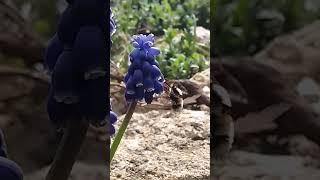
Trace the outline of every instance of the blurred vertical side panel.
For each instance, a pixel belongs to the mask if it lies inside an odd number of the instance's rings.
[[[319,109],[320,97],[319,91],[320,87],[319,73],[320,69],[320,43],[319,24],[320,5],[319,1],[305,0],[279,1],[231,0],[216,0],[210,8],[215,11],[211,15],[211,29],[213,33],[211,41],[211,72],[212,104],[211,115],[212,121],[211,128],[211,179],[237,179],[241,180],[254,179],[308,179],[315,180],[320,178],[319,168],[320,138],[320,113]]]
[[[61,14],[67,6],[66,0],[50,0],[46,1],[38,0],[5,0],[0,2],[0,113],[0,127],[3,133],[3,137],[0,141],[1,149],[5,139],[8,158],[20,166],[23,172],[24,179],[29,180],[40,180],[44,179],[52,161],[62,136],[61,131],[56,131],[52,123],[50,122],[46,108],[49,85],[49,78],[44,69],[43,64],[43,60],[45,49],[50,39],[56,31],[59,18]],[[106,138],[105,127],[98,128],[90,126],[80,153],[74,166],[71,173],[72,178],[77,179],[93,179],[91,180],[105,179],[106,175]],[[0,179],[6,179],[2,175]]]
[[[210,18],[211,21],[210,26],[211,33],[212,35],[210,41],[211,48],[210,51],[210,63],[211,73],[210,75],[211,79],[210,83],[211,87],[211,102],[210,117],[211,121],[210,132],[211,136],[210,141],[210,164],[211,168],[210,175],[210,179],[219,179],[219,168],[221,168],[227,159],[233,143],[234,135],[234,126],[233,119],[231,114],[231,110],[232,104],[229,95],[227,91],[219,82],[216,77],[222,72],[222,67],[218,59],[219,58],[218,54],[217,43],[216,37],[220,35],[217,30],[218,26],[218,22],[216,24],[217,16],[221,15],[216,13],[221,12],[218,0],[212,0],[210,5],[211,9]]]

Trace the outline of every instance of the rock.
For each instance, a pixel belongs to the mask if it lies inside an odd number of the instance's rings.
[[[74,166],[70,176],[69,179],[72,180],[99,180],[106,179],[106,168],[105,164],[96,165],[83,163],[84,162],[76,162]],[[45,179],[45,177],[49,169],[49,167],[45,167],[33,173],[29,174],[26,175],[24,179],[27,180],[41,180]]]
[[[313,78],[307,77],[303,77],[298,83],[296,86],[296,91],[307,100],[315,112],[320,115],[320,86]]]
[[[304,156],[309,156],[315,159],[316,159],[320,160],[320,146],[306,138],[305,136],[301,135],[297,135],[290,138],[289,139],[288,148],[291,154],[295,155]]]
[[[204,28],[200,26],[197,26],[196,29],[196,35],[197,39],[199,42],[200,43],[204,45],[209,45],[210,43],[210,30]]]
[[[307,159],[295,156],[280,155],[276,156],[266,155],[253,153],[242,151],[233,151],[231,154],[230,160],[224,164],[220,165],[213,170],[214,174],[212,179],[223,180],[255,180],[259,179],[268,180],[281,180],[285,179],[296,180],[306,179],[311,180],[316,180],[320,179],[320,171],[316,167],[306,166]]]
[[[15,98],[20,97],[24,95],[27,95],[34,87],[34,82],[28,79],[20,77],[16,77],[2,76],[0,78],[1,85],[0,92],[0,100],[7,100],[11,98]]]
[[[310,139],[320,144],[319,128],[320,128],[319,117],[317,117],[305,98],[299,96],[295,90],[295,84],[288,82],[288,76],[283,74],[271,67],[260,63],[249,58],[240,58],[233,61],[229,60],[225,60],[222,62],[226,70],[236,77],[243,86],[248,95],[248,104],[241,104],[233,103],[232,112],[235,118],[235,119],[245,115],[249,112],[256,112],[261,110],[272,104],[284,103],[290,105],[290,109],[276,120],[278,127],[281,131],[281,134],[303,134]],[[219,79],[216,77],[224,87],[223,79]]]
[[[250,112],[245,116],[237,119],[236,124],[235,122],[235,127],[237,134],[237,135],[253,133],[260,133],[267,130],[271,130],[276,128],[277,126],[275,122],[275,120],[282,116],[285,113],[290,109],[290,105],[282,103],[278,104],[271,105],[263,109],[262,111],[258,112]],[[259,123],[255,122],[259,121]]]
[[[272,67],[277,70],[287,75],[290,79],[300,78],[303,76],[309,76],[316,79],[318,81],[320,81],[319,75],[320,73],[320,60],[319,62],[320,54],[320,36],[318,32],[320,25],[320,21],[318,20],[313,23],[302,28],[290,34],[285,35],[277,37],[273,41],[268,44],[266,48],[261,51],[254,56],[254,59],[262,63]]]
[[[209,133],[209,112],[197,111],[193,111],[184,109],[180,112],[172,111],[158,111],[154,110],[147,113],[135,113],[128,126],[126,133],[119,146],[111,165],[111,179],[116,179],[117,177],[121,179],[133,179],[137,180],[144,179],[151,179],[155,180],[160,179],[209,179],[210,166]],[[116,125],[119,126],[123,117],[122,115]]]
[[[204,94],[209,97],[210,97],[210,88],[208,86],[204,86],[202,90],[203,90],[203,94]]]
[[[312,78],[308,77],[305,77],[298,83],[296,88],[298,93],[303,96],[307,96],[312,95],[320,96],[320,87]]]
[[[190,80],[191,80],[196,83],[200,85],[201,86],[205,86],[210,87],[210,68],[207,69],[201,72],[195,74]]]

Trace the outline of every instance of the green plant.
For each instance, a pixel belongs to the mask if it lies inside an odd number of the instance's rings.
[[[209,56],[209,54],[204,55],[203,52],[201,55],[200,49],[204,48],[196,43],[195,36],[194,32],[189,30],[181,30],[173,28],[169,28],[165,30],[165,34],[162,41],[163,41],[160,47],[162,53],[156,58],[159,62],[161,68],[166,78],[171,79],[184,79],[189,78],[196,73],[203,70],[208,67],[208,61],[206,61],[206,56]]]
[[[216,36],[215,37],[215,47],[214,52],[218,52],[223,55],[224,54],[253,54],[263,48],[271,40],[280,34],[289,32],[315,20],[319,17],[319,4],[315,5],[317,1],[312,2],[312,0],[305,1],[303,0],[216,0],[215,14],[213,21]],[[314,7],[318,7],[310,10],[310,6]]]
[[[117,35],[113,37],[114,44],[112,51],[112,59],[120,69],[121,71],[125,71],[128,66],[128,56],[132,48],[128,45],[130,41],[128,34],[147,33],[152,29],[152,33],[156,35],[157,42],[161,48],[161,53],[157,58],[166,78],[172,79],[181,78],[189,78],[195,73],[205,69],[208,65],[209,47],[204,47],[198,44],[196,41],[194,29],[196,25],[202,25],[205,27],[209,27],[209,0],[197,0],[193,1],[189,0],[143,0],[139,1],[133,0],[125,0],[121,1],[114,1],[113,3],[116,23],[117,25]]]
[[[200,26],[209,27],[209,21],[208,17],[209,11],[209,0],[152,0],[125,0],[121,1],[113,1],[113,5],[117,18],[116,20],[119,30],[130,33],[137,33],[141,30],[148,30],[152,29],[152,32],[156,35],[161,35],[165,32],[162,30],[170,27],[182,29],[190,27],[193,23],[192,15],[194,14],[200,18],[198,22]]]

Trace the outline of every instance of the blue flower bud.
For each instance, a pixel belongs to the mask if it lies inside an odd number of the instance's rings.
[[[57,62],[54,68],[52,76],[52,88],[54,95],[55,100],[58,102],[62,102],[66,104],[71,104],[79,102],[79,79],[77,76],[77,72],[75,68],[74,67],[74,60],[72,57],[72,51],[64,50],[59,57]]]
[[[157,94],[161,94],[159,93],[163,92],[164,88],[163,90],[163,83],[162,83],[157,80],[155,80],[154,83],[155,93]]]
[[[47,110],[50,121],[54,124],[58,126],[61,126],[66,119],[67,121],[67,113],[70,113],[66,107],[67,107],[67,105],[63,103],[58,103],[53,97],[53,95],[49,95],[49,97],[47,101]]]
[[[135,89],[136,85],[135,81],[134,81],[132,76],[130,76],[126,84],[126,94],[133,94],[131,95],[135,94]]]
[[[136,71],[135,69],[133,76],[132,75],[132,80],[135,84],[135,87],[139,87],[143,86],[143,74],[141,70],[137,69]]]
[[[45,51],[44,64],[45,68],[50,72],[48,73],[52,73],[52,72],[57,61],[59,57],[63,50],[63,45],[58,38],[57,34],[55,34],[49,42],[48,45],[47,49]]]
[[[102,77],[106,73],[107,61],[108,63],[106,55],[107,53],[107,44],[104,37],[103,33],[99,27],[97,26],[82,26],[76,38],[73,49],[73,58],[78,60],[77,65],[78,65],[80,70],[84,73],[90,71],[100,72],[100,73]]]
[[[110,111],[110,120],[111,124],[114,124],[117,120],[117,115],[112,111]]]
[[[69,5],[63,13],[59,21],[57,33],[60,40],[62,42],[71,46],[73,43],[75,39],[80,27],[78,23],[75,20],[75,15],[73,14],[71,6]]]
[[[138,43],[138,47],[136,48],[140,48],[140,47],[143,43],[143,39],[142,39],[144,36],[140,34],[141,35],[133,35],[132,38],[133,43],[136,43],[134,42]]]
[[[74,1],[75,0],[66,0],[67,3],[72,4]]]
[[[125,92],[125,97],[128,102],[130,102],[134,100],[135,100],[135,94],[134,90],[132,90],[126,89]]]
[[[135,98],[139,100],[143,100],[144,96],[144,90],[143,86],[139,86],[141,87],[136,87],[135,90],[136,94]]]
[[[163,74],[161,74],[160,78],[159,76],[157,80],[162,83],[165,81]]]
[[[132,76],[136,68],[134,68],[134,66],[129,65],[127,74],[131,76]]]
[[[136,48],[134,50],[129,53],[129,57],[132,58],[129,60],[136,59],[140,58],[140,54],[143,53],[139,48]],[[136,43],[137,45],[137,42],[133,42]],[[137,46],[139,47],[139,45]]]
[[[134,59],[130,59],[130,61],[129,66],[133,68],[134,70],[142,68],[141,67],[141,66],[143,63],[144,62],[143,59],[137,58],[136,59],[132,60]]]
[[[149,62],[145,61],[144,61],[142,65],[142,69],[144,76],[148,76],[152,71],[153,67],[152,66]]]
[[[153,99],[154,91],[150,91],[152,92],[145,92],[145,98],[144,96],[145,101],[147,104],[151,104],[151,103]]]
[[[109,17],[110,21],[109,19],[110,25],[110,36],[112,36],[116,31],[116,26],[115,22],[113,18],[114,16],[111,9],[110,10],[110,19]]]
[[[126,85],[130,77],[129,73],[126,73],[124,77],[124,82]]]
[[[139,43],[135,42],[133,42],[133,47],[135,48],[139,48],[140,47]]]
[[[75,0],[72,7],[72,12],[73,12],[76,18],[77,24],[78,22],[81,26],[86,25],[97,25],[100,24],[101,26],[107,17],[105,11],[106,13],[107,5],[107,1],[105,0]]]
[[[157,79],[160,77],[161,77],[162,74],[160,70],[156,65],[152,65],[152,67],[151,74],[152,78]]]
[[[146,41],[150,41],[150,42],[154,43],[154,34],[150,33],[147,37],[146,35]]]
[[[49,95],[47,101],[47,110],[50,121],[59,128],[61,128],[66,120],[71,117],[78,116],[80,115],[79,110],[79,104],[70,104],[60,103],[55,100],[53,93],[52,88],[50,88]]]
[[[109,112],[110,112],[106,122],[107,122],[107,131],[109,132],[107,132],[110,136],[114,134],[115,132],[115,130],[114,125],[117,120],[117,116],[112,110],[111,104],[110,102],[110,107]]]
[[[153,83],[154,80],[150,77],[145,77],[144,79],[143,86],[144,84],[144,89],[148,92],[154,91],[155,90],[154,85],[154,81]]]
[[[109,110],[108,106],[111,105],[107,102],[108,96],[109,98],[108,90],[108,86],[106,83],[109,77],[101,77],[96,79],[84,80],[82,85],[82,89],[80,99],[81,109],[83,113],[88,120],[90,120],[91,124],[98,126],[104,125],[105,119],[109,112]]]
[[[159,49],[154,47],[151,47],[148,49],[148,53],[153,56],[160,54],[160,50]]]
[[[156,61],[158,60],[153,59],[149,61],[150,65],[154,65],[158,67],[159,69],[160,67],[160,66],[158,62]]]
[[[110,101],[109,111],[112,111],[112,105]]]
[[[147,41],[145,42],[144,42],[141,48],[141,49],[145,49],[144,50],[150,49],[153,44],[151,41]]]
[[[107,133],[110,135],[116,134],[115,133],[115,127],[113,125],[109,125],[111,126],[108,126],[109,130]]]

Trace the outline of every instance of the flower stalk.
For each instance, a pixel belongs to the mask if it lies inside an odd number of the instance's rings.
[[[63,136],[51,167],[46,177],[46,180],[67,180],[71,172],[73,166],[76,160],[76,158],[80,150],[86,135],[87,130],[89,125],[89,122],[83,118],[80,122],[78,119],[70,119],[67,123]]]
[[[110,150],[110,162],[111,162],[119,145],[127,127],[134,112],[135,108],[137,104],[137,101],[134,101],[130,103],[126,114],[120,127],[117,132],[115,137],[112,143]]]

